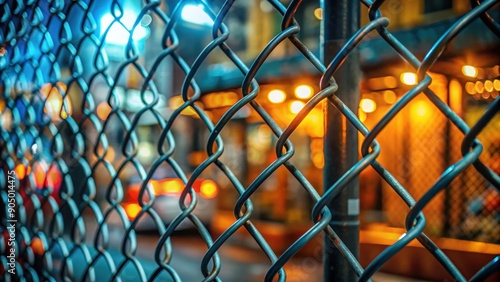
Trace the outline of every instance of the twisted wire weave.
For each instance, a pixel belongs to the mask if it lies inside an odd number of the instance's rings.
[[[282,15],[281,29],[249,64],[238,56],[226,42],[231,33],[224,21],[235,1],[227,0],[219,7],[204,1],[194,1],[205,9],[213,20],[212,39],[191,63],[179,54],[179,37],[176,28],[183,6],[189,1],[178,1],[176,5],[149,0],[143,1],[133,28],[139,25],[143,15],[151,15],[162,27],[161,50],[150,67],[143,64],[138,48],[133,42],[131,31],[123,52],[123,58],[115,72],[110,72],[105,40],[110,27],[100,36],[98,19],[94,14],[98,7],[109,10],[119,25],[124,13],[122,1],[114,0],[101,2],[92,0],[12,1],[2,0],[2,7],[0,43],[6,51],[0,58],[2,100],[5,104],[4,114],[11,113],[11,127],[1,126],[0,142],[3,173],[0,177],[1,187],[7,187],[7,173],[19,164],[29,168],[46,162],[45,172],[55,168],[62,173],[63,185],[56,198],[50,183],[45,179],[41,194],[37,189],[35,176],[28,173],[17,188],[18,242],[17,276],[28,281],[55,280],[74,280],[78,268],[84,273],[82,280],[98,281],[95,265],[104,265],[110,274],[110,281],[120,281],[125,268],[132,265],[141,281],[152,281],[166,272],[175,281],[181,281],[177,271],[170,264],[173,256],[171,235],[185,219],[192,222],[207,248],[200,267],[205,281],[218,281],[222,266],[218,251],[238,229],[246,229],[272,264],[265,276],[265,281],[286,281],[285,265],[292,257],[317,235],[323,233],[335,244],[361,281],[366,281],[390,259],[416,238],[457,281],[466,281],[464,275],[424,232],[426,221],[422,211],[431,200],[465,169],[472,166],[496,189],[500,189],[500,177],[479,159],[484,146],[475,138],[499,111],[500,99],[495,99],[479,120],[471,127],[429,88],[432,80],[428,72],[450,42],[472,21],[479,18],[485,23],[484,31],[500,35],[500,27],[487,12],[500,1],[493,0],[471,1],[471,10],[459,18],[429,49],[421,61],[388,30],[389,21],[379,10],[384,1],[361,1],[369,10],[369,22],[352,37],[327,66],[297,37],[301,29],[293,17],[303,1],[293,1],[287,6],[276,0],[267,1]],[[377,160],[381,149],[376,137],[412,100],[421,95],[426,96],[453,125],[465,134],[461,144],[462,157],[442,173],[420,199],[414,199],[396,177]],[[371,166],[383,178],[410,208],[405,224],[406,234],[382,252],[365,269],[329,225],[332,215],[326,205],[364,170]],[[371,130],[336,95],[335,73],[344,61],[367,35],[376,32],[418,75],[418,84],[402,96]],[[321,195],[291,160],[296,148],[289,138],[311,110],[324,101],[333,104],[364,137],[359,161]],[[250,198],[279,167],[285,167],[315,201],[311,214],[312,226],[278,257],[251,220],[254,206]],[[291,42],[322,78],[318,81],[320,89],[286,127],[282,128],[256,99],[260,94],[257,74],[272,52],[285,41]],[[220,133],[237,112],[245,107],[251,107],[269,127],[277,138],[276,147],[277,158],[246,187],[236,175],[221,159],[224,149],[224,141]],[[214,239],[193,211],[197,204],[197,196],[192,187],[194,183],[209,166],[216,166],[227,178],[239,195],[234,205],[234,223],[219,237]],[[203,94],[194,76],[214,51],[223,53],[226,59],[245,76],[241,82],[242,96],[215,123],[197,102]],[[185,109],[193,110],[210,133],[206,145],[207,158],[191,173],[185,171],[174,156],[176,148],[172,126]],[[149,183],[157,169],[167,162],[185,185],[178,202],[182,212],[167,227],[153,206],[155,196]],[[154,79],[162,63],[171,59],[185,75],[181,91],[183,104],[166,117],[154,107],[160,102],[160,93]],[[135,228],[139,219],[145,216],[152,217],[161,235],[153,256],[157,268],[148,276],[136,255],[137,243]],[[162,129],[156,147],[159,156],[148,171],[137,159],[138,147],[137,127],[146,113],[152,115]],[[143,106],[131,119],[125,112],[117,92],[118,81],[132,68],[141,78],[140,92]],[[138,201],[141,209],[135,220],[129,220],[122,206],[125,190],[119,174],[131,166],[142,179]],[[119,248],[124,260],[114,261],[109,251],[110,239],[108,221],[112,214],[118,214],[125,232]],[[111,145],[108,139],[111,118],[116,119],[125,134],[116,151],[122,156],[120,163],[114,164],[105,159]],[[46,117],[44,111],[48,99],[41,94],[46,85],[62,94],[62,105],[59,109],[60,122]],[[96,202],[97,189],[94,177],[99,169],[110,178],[105,194],[106,208]],[[81,117],[75,117],[66,113],[70,90],[81,92]],[[498,258],[480,270],[470,281],[482,281],[500,267]],[[97,95],[106,101],[110,108],[108,119],[101,121],[96,113]],[[86,240],[88,233],[84,216],[98,223],[91,243]],[[70,73],[64,87],[58,84],[62,79],[61,63],[67,60]],[[81,181],[73,180],[68,169],[76,164],[82,167]],[[34,143],[41,149],[49,139],[49,157],[32,150]],[[93,93],[93,85],[103,81],[109,90],[105,93]],[[55,251],[63,255],[62,265],[57,267],[52,264]],[[69,213],[73,219],[69,227],[64,225],[63,215]],[[7,188],[0,191],[3,202],[7,200]],[[41,242],[42,252],[33,245],[34,240]],[[7,260],[2,256],[2,268],[7,269]],[[4,229],[8,225],[4,216],[1,223]],[[145,98],[148,91],[154,95],[152,99]],[[83,262],[75,263],[77,256],[83,257]],[[87,48],[93,50],[91,56],[85,54]],[[88,151],[95,158],[89,161]],[[75,14],[80,24],[75,26]],[[6,254],[6,248],[2,245],[2,254]]]

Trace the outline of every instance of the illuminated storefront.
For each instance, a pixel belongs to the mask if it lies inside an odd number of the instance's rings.
[[[422,94],[415,99],[385,128],[377,139],[381,144],[380,162],[410,191],[414,198],[419,198],[434,182],[448,166],[460,159],[460,145],[464,135]],[[484,26],[478,19],[449,45],[446,54],[431,70],[432,83],[430,88],[471,126],[492,100],[498,97],[499,76],[498,69],[498,39],[491,33],[478,34],[474,31]],[[432,215],[426,231],[429,235],[460,238],[471,229],[480,230],[467,239],[498,242],[499,238],[493,236],[499,227],[497,220],[487,227],[481,225],[482,219],[495,217],[499,213],[487,202],[496,195],[481,193],[489,186],[471,167],[445,191],[437,196],[423,211]],[[319,91],[317,73],[290,42],[283,42],[270,55],[271,60],[260,69],[257,78],[260,88],[256,99],[283,130],[311,96]],[[398,99],[417,83],[415,70],[404,64],[395,51],[379,52],[388,49],[385,41],[375,37],[361,43],[359,48],[364,76],[358,117],[371,129]],[[468,11],[468,1],[458,0],[439,2],[422,0],[405,2],[386,1],[381,10],[391,21],[389,28],[399,40],[415,54],[422,57],[450,25],[448,21]],[[230,164],[247,187],[276,158],[275,147],[277,138],[252,108],[245,106],[221,133],[227,144],[221,160]],[[300,223],[310,222],[309,212],[313,202],[287,170],[281,167],[260,187],[251,199],[257,203],[252,219],[267,222],[279,222],[290,228]],[[249,25],[239,27],[237,19],[227,18],[229,30],[239,30],[227,42],[236,54],[250,65],[255,57],[279,30],[282,15],[267,7],[265,1],[248,1],[234,6],[241,18],[252,19]],[[360,175],[361,219],[363,225],[374,224],[401,228],[408,209],[395,193],[380,178],[373,170],[367,169]],[[222,114],[242,97],[241,88],[242,75],[235,65],[228,63],[208,66],[198,81],[203,92],[200,104],[216,123]],[[323,144],[323,112],[320,104],[291,136],[296,152],[291,161],[300,169],[315,188],[322,192]],[[302,5],[296,19],[304,32],[297,35],[314,53],[319,54],[319,26],[322,15],[317,2]],[[231,218],[237,193],[228,180],[221,176],[217,183],[222,183],[219,208]],[[495,138],[500,130],[497,116],[482,133],[479,138],[492,153],[484,154],[484,162],[489,163],[495,156]],[[486,199],[480,212],[472,212],[470,199]],[[361,10],[362,25],[367,22],[367,8]],[[430,163],[426,160],[437,154],[443,156]],[[218,61],[224,61],[223,53],[215,53]],[[202,148],[193,155],[204,157]],[[400,156],[396,161],[387,156]],[[494,17],[498,13],[498,9],[491,12]]]
[[[460,144],[463,135],[422,93],[406,107],[382,132],[377,139],[383,149],[379,158],[380,162],[405,186],[413,197],[418,198],[432,185],[445,169],[460,158]],[[496,217],[496,212],[487,201],[496,195],[488,194],[481,196],[482,191],[488,188],[486,184],[472,167],[458,180],[452,183],[446,192],[439,194],[428,206],[424,212],[431,215],[427,227],[428,234],[435,236],[448,236],[459,238],[471,228],[479,228],[482,218]],[[228,143],[221,161],[234,165],[238,176],[245,180],[247,186],[268,166],[276,159],[275,147],[277,139],[268,127],[251,107],[245,107],[221,134]],[[498,96],[500,83],[497,65],[479,68],[465,65],[463,72],[454,75],[439,73],[430,73],[432,79],[431,90],[460,115],[469,125],[473,124],[491,101]],[[313,201],[285,168],[280,168],[267,180],[260,187],[252,198],[258,208],[254,212],[254,219],[273,222],[294,223],[308,222]],[[388,66],[384,72],[377,72],[378,76],[367,77],[363,80],[359,116],[368,128],[372,128],[399,98],[407,92],[417,82],[415,73],[399,66]],[[360,175],[361,219],[363,225],[380,224],[401,228],[408,208],[391,188],[372,169],[367,169]],[[323,148],[323,116],[321,104],[307,118],[290,138],[296,151],[291,161],[303,172],[308,180],[321,192],[322,188]],[[262,84],[257,100],[282,128],[288,125],[309,98],[319,91],[311,84],[315,79],[302,78],[266,84]],[[202,97],[201,104],[210,113],[214,122],[242,96],[236,88],[225,92],[210,93]],[[226,179],[218,206],[223,211],[231,211],[238,196],[235,190]],[[497,116],[479,137],[485,147],[494,149],[495,136],[500,132],[500,121]],[[486,210],[475,216],[475,221],[470,220],[470,197],[484,197]],[[494,237],[494,228],[498,228],[498,221],[481,232],[471,239],[498,243],[499,238]],[[473,70],[480,72],[481,76],[470,77]],[[485,155],[485,162],[490,163],[491,153]],[[469,220],[468,227],[460,223],[465,219]],[[392,156],[401,156],[396,161]],[[442,157],[435,158],[436,153]]]

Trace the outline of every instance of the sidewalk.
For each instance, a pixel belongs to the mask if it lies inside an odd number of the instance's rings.
[[[263,281],[269,266],[257,263],[255,264],[248,264],[237,267],[232,264],[242,264],[238,262],[231,262],[225,261],[218,277],[225,282],[256,282]],[[199,269],[199,261],[194,261],[192,252],[189,254],[176,252],[175,257],[171,264],[179,276],[182,281],[191,282],[202,281],[203,277]],[[300,266],[300,259],[294,259],[286,265],[287,282],[323,282],[322,266],[318,264],[317,268],[313,268],[306,269]],[[383,273],[376,273],[371,280],[375,282],[426,282],[423,280],[419,280]],[[133,282],[141,280],[140,276],[136,270],[131,264],[127,264],[121,272],[120,278],[125,282]],[[143,266],[145,277],[150,278],[152,273],[156,270],[158,265],[153,260],[147,259],[139,258],[139,263]],[[108,281],[111,276],[109,270],[104,263],[98,263],[94,267],[96,277],[103,281]],[[72,262],[74,266],[76,277],[83,277],[82,269],[77,266],[86,264],[80,252],[79,255],[72,256]],[[163,271],[154,281],[175,281],[169,274]],[[115,250],[110,250],[110,255],[115,262],[122,261],[123,257],[121,253]],[[56,257],[54,263],[58,266],[61,262],[61,257]]]
[[[379,271],[394,275],[378,274],[373,278],[379,281],[391,281],[386,279],[395,278],[392,281],[453,281],[450,275],[434,256],[417,241],[413,240],[406,247],[385,263]],[[462,273],[466,279],[470,279],[474,274],[500,254],[500,245],[488,243],[469,241],[446,238],[433,238],[434,243],[441,249]],[[360,262],[364,267],[371,262],[385,249],[398,240],[405,230],[397,228],[390,228],[382,226],[372,226],[371,228],[360,230]],[[289,225],[259,221],[253,221],[253,223],[278,256],[311,226]],[[317,269],[307,272],[323,274],[320,266],[322,251],[322,236],[314,239],[298,252],[309,265],[317,265]],[[228,243],[249,248],[260,248],[244,228],[240,228],[232,237]],[[230,225],[234,222],[234,216],[230,213],[218,212],[212,230],[215,236],[220,235]],[[295,273],[303,279],[298,281],[321,281],[322,276],[309,276],[292,268],[286,272]],[[486,281],[500,281],[500,272],[496,272]],[[413,279],[404,277],[418,277]]]

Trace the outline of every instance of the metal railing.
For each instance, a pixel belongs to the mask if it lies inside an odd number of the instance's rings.
[[[236,1],[145,1],[141,2],[111,1],[6,1],[2,2],[0,49],[1,91],[0,110],[2,123],[0,138],[2,199],[1,252],[2,273],[6,280],[100,280],[102,268],[110,280],[121,280],[125,269],[131,267],[140,280],[152,281],[165,273],[175,281],[181,280],[171,262],[173,256],[171,235],[186,220],[190,221],[208,247],[200,263],[204,281],[220,280],[218,276],[223,267],[217,251],[239,230],[245,229],[271,262],[264,281],[286,280],[285,266],[292,257],[319,234],[324,234],[326,242],[341,258],[334,261],[334,269],[346,269],[353,274],[340,274],[325,270],[325,280],[353,275],[366,282],[389,260],[413,240],[418,240],[457,281],[482,281],[499,269],[498,256],[472,277],[466,277],[424,232],[426,221],[422,210],[467,168],[472,168],[495,189],[500,189],[500,176],[479,159],[484,146],[475,138],[499,111],[500,99],[495,99],[475,124],[471,127],[428,87],[432,80],[428,72],[450,42],[474,19],[481,18],[485,25],[481,32],[492,32],[499,36],[500,28],[488,12],[499,0],[471,1],[472,9],[451,25],[420,61],[387,28],[390,22],[378,10],[384,1],[360,1],[369,11],[369,23],[343,38],[341,44],[326,52],[323,62],[299,40],[300,27],[293,17],[304,1],[291,1],[287,6],[276,0],[268,0],[269,8],[282,15],[281,29],[248,65],[226,44],[231,32],[224,22]],[[460,139],[462,157],[446,169],[419,198],[414,199],[397,178],[377,160],[382,149],[376,140],[381,131],[413,100],[425,95],[452,125],[466,136]],[[376,32],[418,74],[418,83],[401,97],[371,130],[357,116],[357,101],[346,106],[346,85],[360,83],[341,70],[350,54],[356,57],[355,48],[368,34]],[[338,207],[348,209],[348,216],[356,215],[357,203],[353,194],[358,175],[370,165],[410,209],[405,218],[406,233],[381,253],[366,267],[361,267],[351,234],[330,224],[337,219]],[[339,149],[355,162],[345,162],[332,179],[325,179],[325,190],[321,195],[294,163],[294,145],[289,138],[312,110],[322,102],[327,102],[333,114],[327,122],[341,119],[350,126],[354,135],[362,134],[361,157],[357,157],[358,146]],[[315,202],[311,215],[311,226],[279,256],[252,222],[253,203],[251,197],[276,170],[285,167]],[[320,91],[315,94],[285,128],[281,128],[265,108],[257,100],[260,93],[256,75],[273,51],[288,40],[318,72]],[[221,132],[234,116],[243,108],[252,110],[275,135],[276,159],[247,186],[233,171],[235,165],[223,163],[224,143]],[[241,96],[216,120],[199,104],[203,91],[198,87],[196,74],[214,52],[242,73]],[[209,168],[225,176],[239,196],[234,204],[234,221],[219,237],[213,238],[195,210],[202,200],[197,185]],[[180,45],[186,38],[179,27],[184,8],[189,4],[206,12],[211,26],[211,39],[194,58],[184,55]],[[179,152],[185,137],[175,126],[187,111],[198,118],[197,124],[210,132],[205,142],[206,156],[192,171],[186,168],[186,156]],[[159,214],[154,176],[166,166],[171,177],[182,181],[177,214],[167,226]],[[146,216],[156,227],[160,235],[153,256],[155,267],[148,275],[138,257],[136,228]],[[151,166],[144,165],[139,132],[145,123],[152,123],[157,133]],[[334,136],[340,128],[327,124],[325,143],[326,172],[336,168],[327,167],[336,157],[329,148],[343,144]],[[180,93],[183,102],[171,109],[164,106],[165,99],[173,96],[171,85],[166,81],[180,74],[183,78]],[[123,204],[132,184],[131,175],[138,178],[135,215],[132,219]],[[109,247],[117,243],[110,233],[110,222],[117,219],[123,230],[117,251]],[[330,1],[323,1],[326,22],[342,15],[333,14]],[[147,33],[158,40],[154,46],[142,37]],[[325,251],[325,269],[331,269],[328,258],[333,253]],[[135,101],[128,88],[139,89]],[[138,12],[132,16],[126,13],[132,5]],[[121,260],[113,259],[114,252],[120,252]],[[346,199],[349,203],[338,203],[338,199]],[[357,218],[339,218],[356,222]]]

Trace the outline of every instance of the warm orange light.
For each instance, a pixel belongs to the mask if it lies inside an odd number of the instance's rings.
[[[498,91],[500,91],[500,81],[499,79],[495,79],[493,82],[494,89]]]
[[[427,108],[423,105],[419,105],[416,110],[417,115],[422,117],[426,115],[427,111]]]
[[[398,87],[398,83],[399,83],[396,77],[392,76],[382,76],[380,77],[376,77],[368,79],[367,80],[367,85],[369,89],[373,90],[392,89]]]
[[[400,78],[402,83],[406,84],[407,85],[416,85],[417,83],[417,76],[415,73],[409,72],[405,72],[401,74]]]
[[[497,65],[492,68],[492,69],[494,76],[500,76],[500,66],[498,65]]]
[[[131,220],[135,219],[140,212],[141,211],[141,207],[139,204],[135,203],[128,203],[124,205],[124,208],[128,218]]]
[[[323,138],[324,134],[323,117],[323,113],[322,109],[314,108],[308,115],[305,120],[305,123],[307,132],[311,138]]]
[[[109,162],[113,162],[115,158],[115,153],[113,147],[108,147],[107,153],[105,157],[105,160]]]
[[[358,112],[358,116],[361,122],[364,122],[367,118],[367,114],[360,109]]]
[[[97,116],[102,120],[106,120],[111,112],[112,110],[112,109],[107,102],[103,102],[99,104],[96,110]]]
[[[484,87],[483,82],[479,81],[477,81],[475,85],[475,89],[477,93],[483,93],[484,89]]]
[[[398,84],[397,80],[398,79],[393,76],[387,76],[383,78],[383,82],[385,86],[385,87],[390,88],[396,88]]]
[[[59,170],[56,166],[52,166],[48,169],[46,163],[38,162],[33,165],[34,178],[35,182],[35,186],[39,189],[48,187],[52,187],[52,189],[56,190],[60,188],[62,182],[62,178]],[[30,173],[32,169],[28,168],[28,173]]]
[[[486,80],[484,83],[484,89],[488,92],[492,92],[494,88],[493,82],[490,80]]]
[[[151,186],[155,196],[161,194],[162,192],[162,185],[160,181],[156,180],[150,180],[149,183]]]
[[[363,112],[368,113],[374,112],[376,109],[376,103],[372,99],[366,98],[362,98],[360,102],[360,108]]]
[[[465,85],[466,92],[471,95],[476,94],[475,85],[473,82],[467,82]]]
[[[469,65],[464,65],[462,68],[462,73],[466,76],[476,78],[478,74],[478,72],[477,68],[474,67]]]
[[[315,167],[320,169],[324,167],[324,157],[322,153],[315,153],[311,155],[311,159],[313,164]]]
[[[57,82],[55,86],[49,83],[44,85],[40,90],[42,97],[46,98],[46,101],[44,110],[52,119],[57,121],[61,119],[65,119],[72,114],[72,104],[69,96],[65,96],[64,99],[62,94],[60,92],[66,93],[67,87],[63,82]]]
[[[15,173],[17,178],[20,180],[24,179],[27,174],[29,174],[30,170],[31,170],[30,167],[26,168],[27,167],[22,164],[18,164],[15,168]]]
[[[295,88],[295,96],[300,99],[306,99],[310,98],[313,94],[314,91],[312,87],[308,85],[300,85]]]
[[[424,101],[420,101],[415,104],[414,107],[414,111],[415,115],[419,117],[423,117],[427,115],[428,111],[428,106]]]
[[[41,189],[42,187],[43,189],[46,179],[47,175],[44,169],[40,163],[37,163],[34,167],[35,184],[37,188]]]
[[[192,116],[196,116],[197,114],[197,113],[192,107],[188,107],[184,109],[181,114],[183,115]],[[207,115],[208,117],[208,113],[207,111]]]
[[[397,96],[395,92],[391,90],[387,90],[383,92],[383,97],[385,102],[389,104],[394,104],[396,102],[397,98]]]
[[[204,180],[201,185],[200,190],[201,195],[205,198],[207,199],[211,199],[215,197],[218,193],[218,189],[216,184],[214,181],[210,180]]]
[[[305,104],[301,101],[293,101],[290,105],[290,111],[295,114],[299,113],[303,108]]]
[[[276,104],[281,103],[286,100],[286,95],[284,91],[276,89],[275,90],[271,90],[268,94],[268,100],[272,103]]]
[[[314,15],[318,20],[322,20],[323,14],[322,8],[316,8],[314,11]]]
[[[184,99],[183,101],[182,96],[178,95],[180,96],[172,96],[169,101],[169,107],[173,110],[175,110],[182,106],[183,102],[184,104]]]
[[[40,90],[41,93],[44,98],[46,98],[54,92],[58,92],[59,94],[59,89],[60,89],[64,92],[68,91],[67,90],[67,86],[64,83],[60,82],[58,82],[54,85],[50,84],[52,83],[47,83],[42,86]]]
[[[104,160],[111,163],[112,162],[114,161],[115,157],[115,152],[113,148],[114,147],[108,147],[106,151],[106,153],[104,156],[104,152],[105,152],[103,147],[99,146],[97,154],[97,156],[101,158],[104,157]]]
[[[463,90],[462,85],[458,80],[454,79],[452,79],[449,84],[449,94],[450,92],[449,99],[449,104],[452,109],[459,114],[462,113],[462,108]]]
[[[59,189],[62,183],[62,178],[61,174],[59,170],[56,166],[52,166],[49,170],[48,175],[48,180],[51,182],[49,182],[54,188],[55,189]]]
[[[36,237],[34,238],[33,238],[30,245],[35,254],[42,255],[44,254],[45,250],[41,239],[37,237]]]
[[[181,193],[184,188],[184,183],[179,179],[171,179],[163,181],[162,186],[162,193],[167,194],[176,194]]]
[[[169,107],[173,110],[175,110],[181,107],[185,102],[182,97],[182,96],[178,95],[180,96],[174,96],[170,98],[169,103]],[[192,116],[196,116],[197,114],[195,110],[191,107],[187,107],[180,113],[183,115]],[[199,102],[194,102],[199,106],[203,105],[198,103]]]

